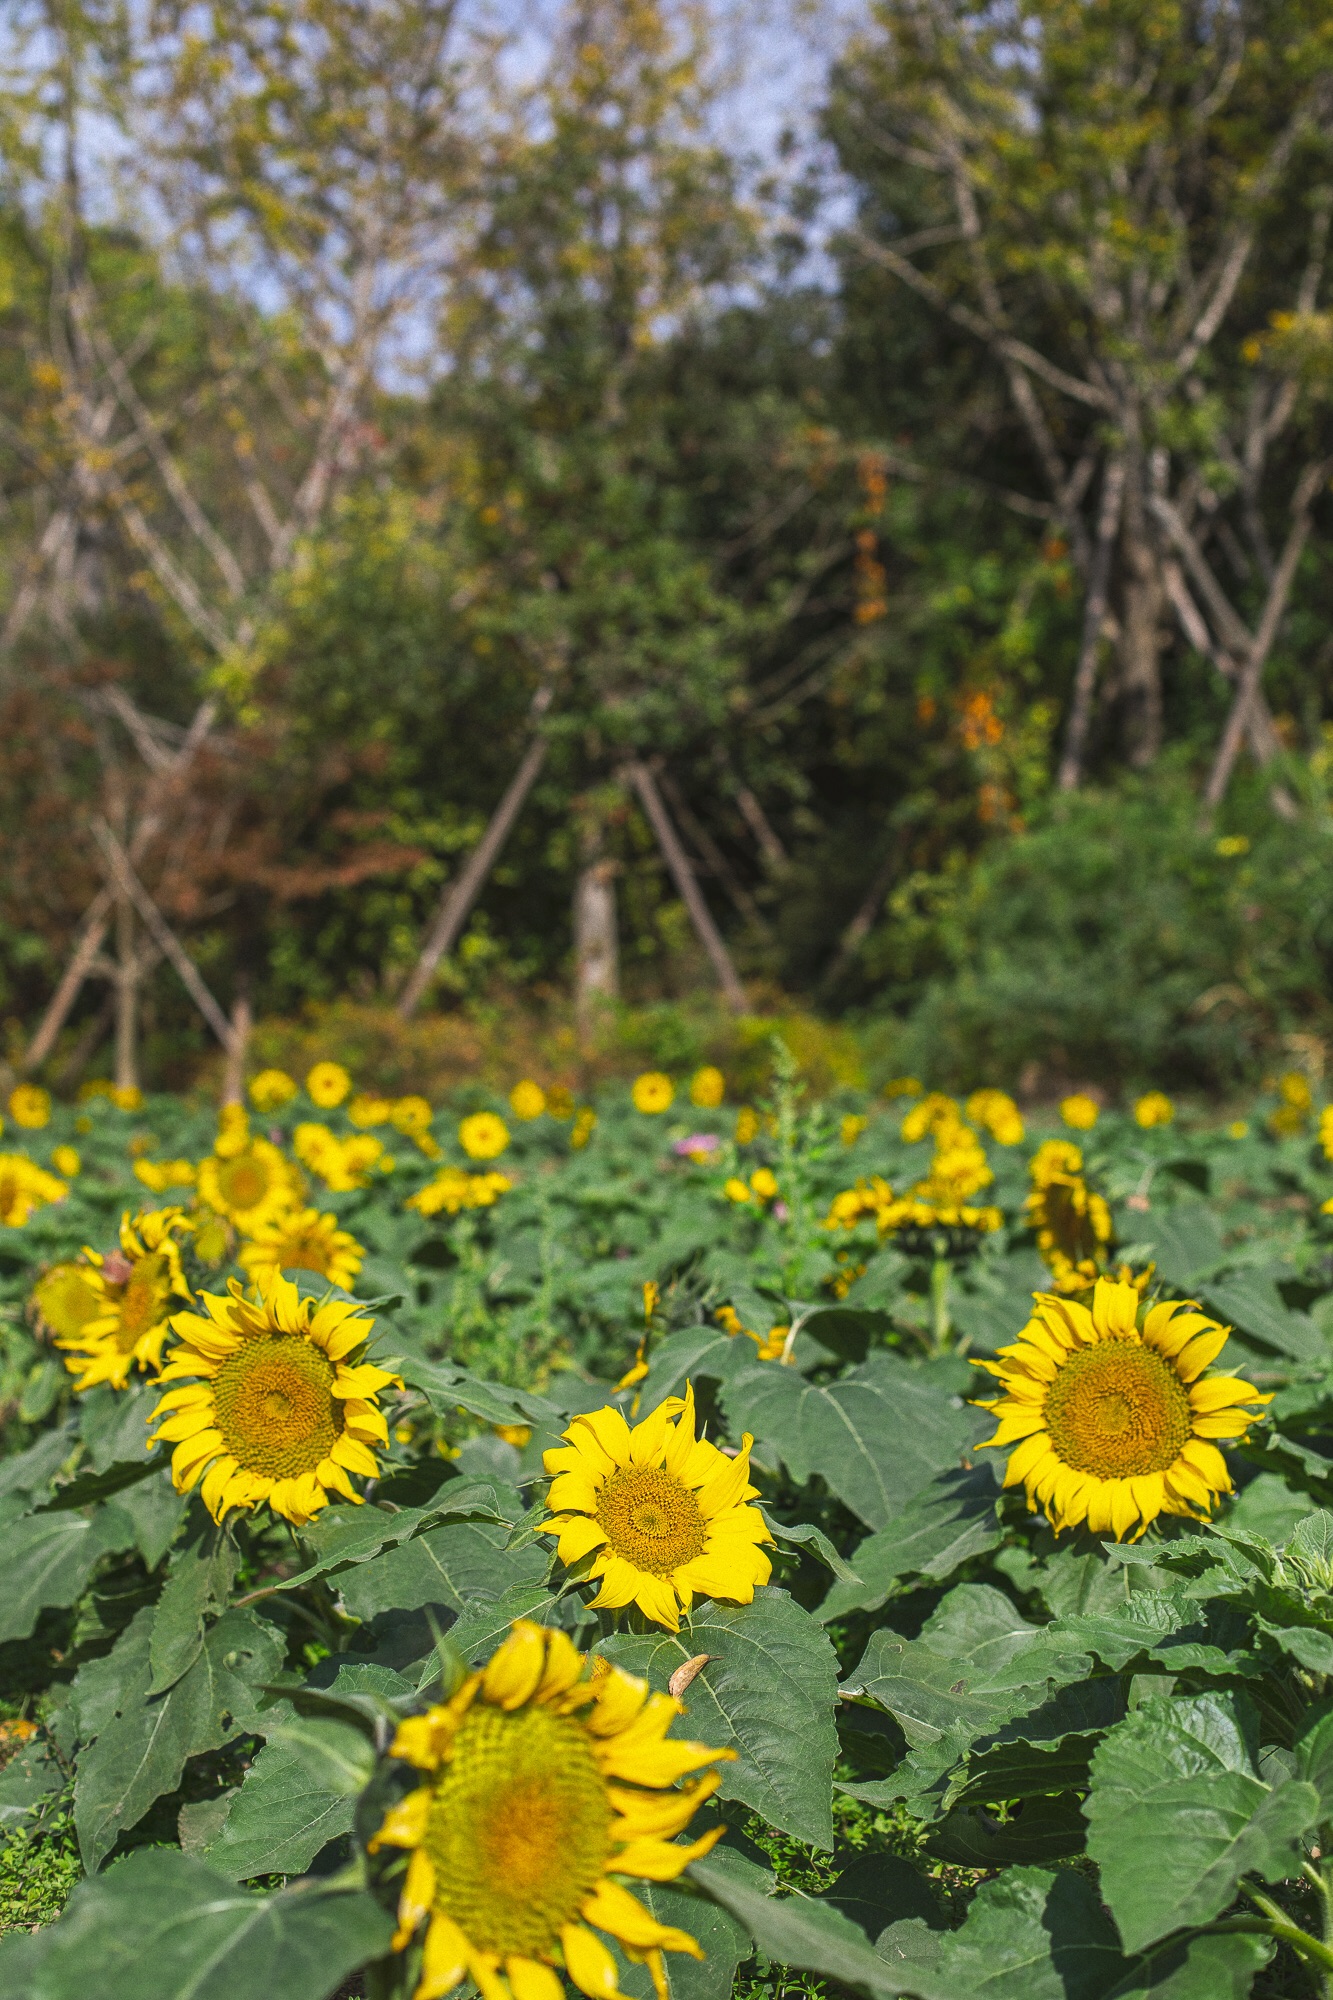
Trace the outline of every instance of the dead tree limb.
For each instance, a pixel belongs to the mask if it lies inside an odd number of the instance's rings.
[[[642,761],[634,760],[626,767],[628,777],[633,784],[699,938],[712,963],[728,1006],[736,1013],[747,1011],[747,997],[723,940],[708,909],[686,853],[668,815],[651,771]]]
[[[1117,456],[1109,461],[1104,480],[1101,507],[1088,577],[1081,641],[1058,781],[1060,790],[1076,789],[1081,779],[1096,683],[1098,651],[1105,617],[1112,555],[1120,518],[1126,471],[1123,457]]]
[[[230,1053],[233,1043],[233,1029],[186,950],[168,924],[135,872],[125,851],[107,823],[99,817],[92,821],[92,831],[103,853],[116,884],[129,899],[155,941],[178,974],[194,1002],[224,1049]]]

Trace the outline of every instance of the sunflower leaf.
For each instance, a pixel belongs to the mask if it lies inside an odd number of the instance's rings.
[[[693,1863],[689,1876],[747,1929],[760,1952],[782,1964],[828,1976],[871,2000],[895,2000],[904,1989],[891,1966],[881,1958],[864,1933],[837,1906],[802,1895],[768,1896],[714,1859]]]
[[[500,1598],[513,1585],[540,1583],[545,1577],[551,1560],[547,1548],[532,1541],[510,1547],[510,1526],[483,1520],[463,1520],[445,1522],[344,1571],[338,1581],[343,1600],[351,1615],[365,1620],[388,1610],[410,1611],[432,1603],[459,1614],[467,1600]]]
[[[302,1883],[269,1896],[249,1895],[200,1860],[174,1851],[152,1849],[136,1852],[103,1876],[78,1886],[60,1920],[34,1938],[24,1935],[0,1940],[0,1989],[33,2000],[87,2000],[92,1977],[99,2000],[272,2000],[278,1967],[282,2000],[324,2000],[352,1971],[386,1951],[393,1921],[366,1892],[319,1882]]]
[[[818,1614],[825,1624],[856,1610],[875,1610],[888,1598],[898,1577],[915,1573],[943,1580],[964,1561],[995,1546],[1001,1537],[995,1510],[997,1491],[992,1467],[985,1465],[969,1470],[952,1467],[940,1473],[923,1487],[887,1526],[864,1538],[851,1554],[859,1582],[835,1581]]]
[[[235,1881],[270,1874],[296,1875],[304,1872],[327,1842],[352,1830],[356,1800],[375,1771],[375,1748],[358,1728],[335,1718],[292,1715],[269,1728],[267,1743],[255,1759],[220,1828],[201,1853],[203,1859]]]
[[[205,1614],[211,1609],[222,1610],[226,1605],[236,1571],[237,1555],[231,1536],[208,1520],[198,1502],[194,1535],[174,1556],[154,1615],[150,1645],[151,1680],[149,1693],[155,1695],[174,1684],[192,1665],[203,1646]]]
[[[222,1747],[256,1719],[255,1688],[273,1678],[282,1658],[281,1635],[246,1610],[229,1610],[209,1631],[193,1664],[165,1694],[152,1695],[151,1635],[154,1612],[152,1606],[140,1611],[113,1651],[103,1676],[97,1677],[96,1740],[79,1755],[75,1793],[75,1824],[85,1868],[93,1874],[112,1850],[121,1832],[135,1824],[158,1797],[177,1788],[187,1758]],[[80,1700],[80,1718],[86,1730],[92,1715]]]
[[[762,1587],[749,1607],[703,1603],[680,1633],[615,1634],[600,1642],[599,1652],[664,1692],[675,1669],[704,1652],[710,1661],[692,1681],[686,1697],[687,1715],[675,1732],[738,1751],[736,1761],[722,1767],[721,1797],[737,1799],[763,1814],[770,1824],[824,1850],[832,1847],[832,1770],[838,1747],[834,1719],[836,1660],[828,1639],[816,1621],[781,1589]]]
[[[42,1609],[70,1605],[81,1595],[97,1562],[104,1555],[133,1547],[136,1537],[132,1520],[113,1503],[101,1506],[90,1516],[64,1511],[28,1515],[5,1524],[5,1589],[0,1606],[0,1641],[25,1637],[33,1628]]]
[[[723,1386],[723,1398],[733,1435],[750,1430],[761,1443],[755,1457],[765,1463],[765,1453],[775,1453],[798,1485],[817,1474],[871,1530],[885,1528],[940,1471],[958,1464],[983,1424],[982,1416],[950,1396],[939,1371],[932,1364],[911,1364],[892,1354],[877,1353],[830,1385],[811,1385],[797,1371],[763,1363],[745,1369]]]
[[[1235,1696],[1216,1692],[1190,1697],[1161,1697],[1145,1702],[1111,1730],[1092,1761],[1092,1790],[1085,1809],[1089,1824],[1088,1849],[1100,1866],[1103,1891],[1129,1950],[1141,1950],[1178,1928],[1207,1923],[1229,1903],[1243,1874],[1278,1880],[1298,1866],[1297,1841],[1319,1816],[1319,1792],[1308,1782],[1293,1778],[1270,1787],[1255,1774],[1245,1711]]]

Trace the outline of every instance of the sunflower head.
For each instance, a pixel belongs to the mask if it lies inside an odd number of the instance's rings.
[[[547,1103],[546,1094],[543,1088],[532,1079],[524,1078],[515,1084],[509,1095],[509,1103],[513,1115],[525,1123],[536,1119],[545,1114]]]
[[[67,1288],[77,1276],[95,1300],[95,1308],[72,1333],[57,1333],[55,1344],[67,1352],[66,1364],[80,1392],[106,1382],[116,1389],[127,1387],[132,1369],[148,1372],[158,1369],[168,1333],[173,1302],[192,1297],[181,1266],[180,1239],[190,1234],[194,1226],[180,1209],[172,1208],[121,1219],[118,1250],[104,1257],[93,1251],[84,1252],[88,1264],[65,1266]],[[46,1307],[38,1296],[38,1308],[45,1315]]]
[[[1089,1188],[1082,1174],[1083,1153],[1072,1142],[1048,1141],[1040,1147],[1029,1167],[1033,1188],[1025,1202],[1025,1214],[1034,1233],[1037,1248],[1060,1291],[1082,1291],[1093,1285],[1102,1269],[1114,1233],[1110,1209],[1102,1196]]]
[[[669,1109],[674,1099],[674,1086],[670,1077],[665,1072],[646,1072],[636,1078],[631,1089],[631,1096],[634,1108],[644,1115],[659,1115]]]
[[[484,1669],[468,1676],[451,1700],[401,1724],[390,1751],[420,1774],[420,1782],[387,1815],[370,1849],[393,1847],[410,1851],[399,1902],[395,1947],[402,1950],[425,1925],[421,1974],[413,2000],[435,2000],[471,1977],[487,2000],[562,2000],[561,1970],[583,1994],[617,2000],[618,1974],[607,1936],[634,1962],[649,1963],[658,1991],[664,1991],[663,1951],[704,1955],[689,1933],[659,1923],[619,1878],[671,1881],[715,1844],[722,1827],[685,1846],[673,1840],[721,1781],[715,1768],[682,1787],[679,1780],[735,1754],[665,1735],[683,1707],[612,1665],[584,1660],[566,1635],[520,1620]]]
[[[266,1068],[253,1078],[248,1086],[251,1103],[260,1114],[270,1113],[282,1108],[296,1096],[298,1087],[294,1079],[283,1070],[276,1068]]]
[[[557,1534],[559,1559],[568,1566],[590,1561],[586,1574],[601,1585],[591,1604],[612,1609],[635,1603],[647,1617],[675,1632],[679,1628],[678,1605],[689,1611],[696,1593],[749,1604],[756,1587],[768,1582],[772,1566],[761,1545],[773,1540],[760,1511],[749,1503],[759,1496],[749,1477],[750,1435],[734,1459],[695,1435],[694,1393],[689,1385],[685,1398],[667,1398],[633,1430],[615,1406],[577,1417],[563,1435],[568,1444],[544,1453],[546,1470],[555,1475],[547,1502],[552,1518],[546,1532]]]
[[[323,1061],[314,1065],[305,1078],[306,1091],[312,1102],[323,1109],[331,1109],[342,1103],[351,1089],[351,1078],[344,1066],[332,1061]]]
[[[8,1102],[8,1109],[16,1124],[27,1129],[39,1129],[45,1126],[49,1120],[51,1108],[50,1094],[40,1086],[24,1083],[19,1085],[11,1092]]]
[[[197,1185],[201,1201],[248,1236],[293,1208],[301,1187],[294,1167],[274,1145],[264,1139],[248,1139],[244,1147],[223,1157],[216,1153],[200,1162]]]
[[[240,1250],[239,1262],[258,1285],[277,1273],[288,1273],[299,1269],[313,1272],[343,1290],[350,1290],[361,1268],[365,1250],[350,1233],[339,1229],[336,1216],[310,1208],[290,1211],[276,1220],[259,1226]]]
[[[159,1425],[152,1439],[173,1444],[173,1481],[180,1492],[200,1485],[202,1498],[217,1521],[232,1508],[252,1509],[261,1502],[297,1526],[307,1524],[335,1493],[359,1503],[350,1475],[376,1477],[379,1467],[371,1446],[387,1443],[387,1427],[377,1401],[380,1390],[401,1380],[362,1358],[373,1324],[350,1302],[331,1300],[317,1306],[278,1274],[262,1283],[257,1303],[246,1299],[238,1281],[230,1281],[228,1296],[200,1294],[207,1314],[177,1313],[171,1322],[179,1340],[160,1379],[183,1386],[169,1388],[150,1420]]]
[[[714,1065],[705,1065],[695,1072],[690,1085],[690,1099],[695,1106],[706,1109],[717,1109],[723,1104],[726,1091],[726,1081],[723,1072]]]
[[[36,1209],[63,1200],[69,1191],[67,1183],[42,1169],[22,1154],[0,1154],[0,1224],[9,1227],[23,1227]]]
[[[502,1119],[493,1112],[478,1112],[461,1119],[458,1129],[458,1140],[467,1157],[476,1160],[488,1160],[496,1157],[506,1149],[510,1141],[510,1134]]]
[[[1035,1314],[1015,1344],[1001,1350],[996,1360],[975,1362],[997,1378],[1004,1394],[983,1404],[1000,1425],[987,1446],[1013,1446],[1004,1485],[1024,1484],[1030,1511],[1042,1510],[1056,1531],[1085,1522],[1091,1531],[1135,1538],[1162,1512],[1204,1520],[1216,1499],[1233,1488],[1217,1439],[1243,1437],[1269,1398],[1239,1378],[1204,1374],[1225,1344],[1229,1331],[1188,1302],[1163,1302],[1145,1310],[1136,1284],[1103,1278],[1096,1282],[1089,1305],[1053,1294],[1037,1294]]]

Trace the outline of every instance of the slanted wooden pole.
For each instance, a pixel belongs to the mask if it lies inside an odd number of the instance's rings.
[[[397,1011],[402,1018],[409,1019],[421,1000],[442,958],[452,949],[545,761],[548,745],[545,736],[533,739],[481,839],[454,883],[446,888],[418,962],[397,1001]]]
[[[105,821],[98,818],[92,822],[93,833],[105,856],[116,885],[130,901],[163,954],[172,965],[223,1048],[230,1054],[233,1046],[233,1028],[189,956],[133,869],[123,848]]]
[[[650,769],[642,762],[634,759],[626,768],[699,938],[711,960],[728,1007],[739,1014],[748,1010],[745,992],[723,940],[708,909],[688,857],[671,822]]]

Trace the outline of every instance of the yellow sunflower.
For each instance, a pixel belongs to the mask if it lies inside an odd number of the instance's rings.
[[[275,1146],[263,1139],[253,1139],[240,1151],[228,1157],[209,1156],[199,1163],[198,1190],[201,1202],[231,1222],[247,1237],[293,1208],[299,1194],[299,1183],[293,1166]]]
[[[426,1923],[421,1973],[412,2000],[435,2000],[470,1977],[486,2000],[564,2000],[560,1971],[593,2000],[619,2000],[617,1965],[604,1936],[612,1937],[632,1962],[648,1964],[658,1994],[666,1995],[663,1951],[705,1956],[688,1932],[659,1923],[618,1878],[670,1882],[710,1849],[725,1829],[718,1826],[687,1846],[673,1841],[721,1781],[714,1769],[682,1788],[679,1779],[736,1754],[665,1735],[683,1705],[599,1658],[589,1665],[564,1633],[519,1620],[483,1671],[470,1674],[450,1701],[400,1724],[390,1752],[424,1774],[426,1780],[390,1810],[369,1848],[400,1847],[411,1852],[398,1907],[397,1950]]]
[[[347,1070],[337,1062],[323,1061],[313,1066],[306,1076],[305,1086],[308,1096],[319,1108],[330,1109],[342,1103],[351,1089],[351,1078]]]
[[[692,1384],[683,1399],[668,1397],[633,1431],[615,1407],[577,1416],[562,1436],[570,1442],[543,1454],[546,1470],[555,1475],[546,1503],[554,1519],[544,1531],[557,1534],[559,1560],[571,1566],[593,1556],[587,1575],[601,1584],[592,1605],[614,1609],[634,1603],[650,1618],[673,1631],[679,1630],[678,1604],[688,1612],[696,1592],[747,1604],[770,1577],[771,1563],[759,1545],[773,1540],[760,1511],[750,1504],[759,1491],[749,1483],[749,1434],[733,1459],[696,1435]]]
[[[723,1072],[714,1065],[705,1065],[695,1072],[690,1085],[690,1099],[695,1106],[706,1109],[717,1109],[725,1099],[726,1083]]]
[[[1139,1098],[1134,1107],[1134,1119],[1143,1130],[1168,1125],[1173,1121],[1175,1108],[1171,1099],[1165,1093],[1154,1089]]]
[[[459,1143],[469,1158],[477,1160],[488,1160],[496,1157],[506,1149],[510,1142],[510,1134],[502,1119],[496,1113],[480,1112],[464,1118],[458,1126]]]
[[[283,1070],[276,1068],[266,1068],[253,1078],[248,1087],[251,1102],[256,1110],[262,1114],[280,1109],[297,1095],[298,1087],[294,1079]]]
[[[0,1154],[0,1224],[9,1227],[23,1227],[35,1210],[64,1199],[69,1192],[67,1183],[42,1169],[22,1154]]]
[[[632,1085],[631,1096],[634,1108],[644,1115],[659,1115],[669,1109],[674,1099],[674,1086],[670,1077],[662,1072],[646,1072],[637,1077]]]
[[[208,1316],[179,1312],[171,1322],[179,1339],[160,1380],[186,1384],[168,1391],[153,1414],[159,1425],[151,1440],[174,1444],[172,1475],[178,1492],[197,1485],[215,1521],[234,1508],[252,1509],[261,1502],[297,1526],[306,1525],[334,1493],[360,1503],[349,1474],[374,1478],[380,1469],[370,1444],[388,1442],[386,1425],[376,1401],[379,1390],[401,1379],[355,1356],[361,1353],[374,1325],[351,1302],[302,1300],[295,1285],[277,1275],[264,1283],[258,1304],[247,1301],[237,1280],[230,1281],[228,1297],[201,1293]]]
[[[8,1102],[8,1109],[16,1124],[27,1129],[41,1129],[49,1122],[51,1107],[51,1099],[49,1093],[38,1085],[20,1084],[11,1092]]]
[[[1162,1512],[1204,1520],[1216,1498],[1233,1490],[1228,1468],[1214,1439],[1242,1438],[1269,1398],[1238,1377],[1204,1375],[1226,1342],[1229,1330],[1202,1313],[1193,1302],[1163,1302],[1143,1311],[1139,1290],[1131,1282],[1099,1279],[1090,1306],[1052,1294],[1037,1294],[1035,1314],[1018,1339],[994,1360],[973,1363],[997,1377],[1005,1395],[982,1403],[1000,1422],[987,1446],[1013,1446],[1003,1484],[1025,1486],[1030,1511],[1042,1510],[1056,1531],[1085,1522],[1091,1531],[1135,1538]]]
[[[509,1095],[509,1102],[512,1113],[521,1121],[529,1122],[542,1116],[546,1112],[547,1100],[545,1090],[532,1079],[524,1078],[515,1084]]]
[[[102,1305],[102,1292],[94,1282],[95,1272],[90,1264],[79,1261],[67,1261],[55,1265],[46,1271],[33,1288],[31,1300],[39,1325],[58,1342],[78,1336],[89,1321],[98,1316]]]
[[[1025,1203],[1025,1215],[1035,1235],[1037,1248],[1060,1291],[1082,1291],[1095,1282],[1113,1236],[1112,1216],[1104,1197],[1088,1188],[1082,1174],[1083,1155],[1071,1141],[1051,1140],[1040,1146],[1028,1169],[1034,1186]]]
[[[172,1300],[192,1297],[181,1266],[178,1238],[191,1232],[193,1225],[180,1209],[164,1209],[121,1219],[118,1250],[105,1257],[86,1250],[87,1266],[66,1266],[67,1273],[80,1275],[86,1288],[96,1296],[96,1310],[69,1333],[57,1333],[55,1344],[67,1353],[66,1366],[76,1378],[75,1388],[82,1392],[104,1382],[118,1390],[126,1388],[132,1369],[148,1372],[158,1369],[169,1329]],[[39,1311],[46,1311],[38,1296]]]
[[[351,1290],[364,1258],[364,1249],[349,1232],[339,1230],[336,1216],[308,1208],[286,1214],[277,1220],[260,1226],[240,1251],[239,1262],[258,1286],[275,1274],[299,1269],[313,1272],[342,1289]]]

